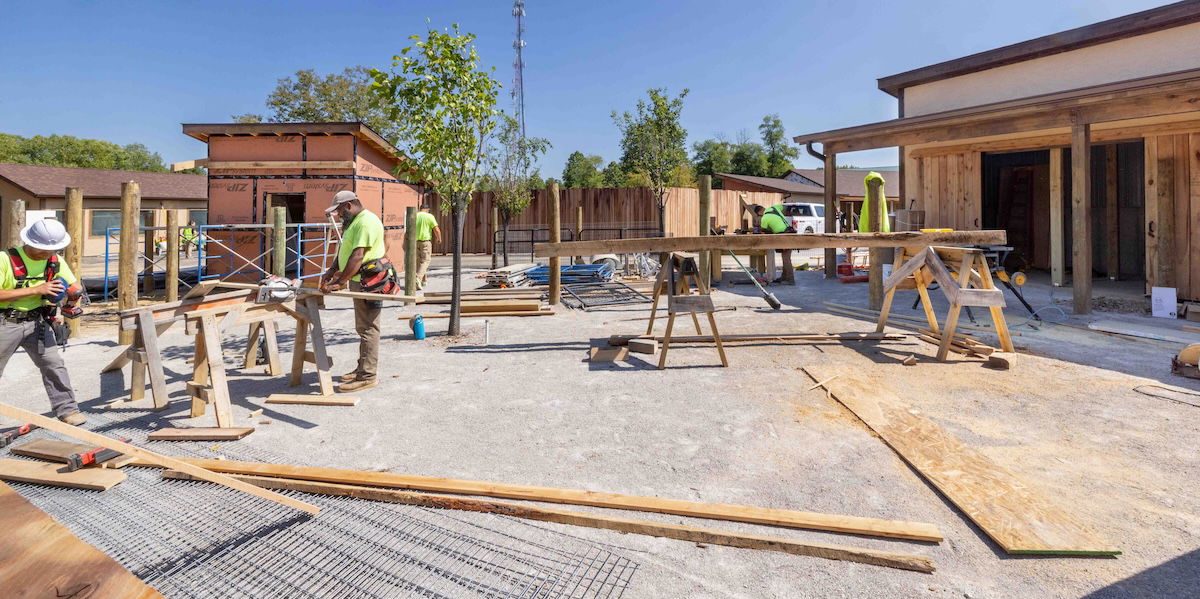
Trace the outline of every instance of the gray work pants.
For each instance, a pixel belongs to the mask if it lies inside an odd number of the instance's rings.
[[[19,347],[23,347],[40,371],[46,392],[56,416],[61,416],[80,411],[78,406],[61,353],[49,326],[39,328],[45,333],[43,352],[39,352],[37,332],[39,329],[37,320],[18,322],[0,319],[0,378],[10,358],[11,358]]]
[[[356,371],[362,379],[372,379],[377,376],[380,341],[380,331],[382,304],[381,300],[371,300],[353,299],[355,322],[355,328],[360,338],[359,355]],[[360,283],[351,281],[350,286],[351,291],[361,291]]]

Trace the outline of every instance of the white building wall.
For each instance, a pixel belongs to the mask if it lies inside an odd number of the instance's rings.
[[[1009,100],[1200,68],[1200,22],[1106,43],[911,87],[904,89],[905,116],[910,117]]]

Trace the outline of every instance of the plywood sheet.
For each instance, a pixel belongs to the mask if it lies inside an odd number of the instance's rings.
[[[227,428],[207,427],[205,428],[168,428],[155,431],[148,435],[148,440],[155,441],[224,441],[241,439],[253,432],[254,428]]]
[[[1068,511],[1056,505],[1009,470],[965,444],[904,403],[890,390],[854,375],[850,370],[810,366],[803,369],[815,380],[825,381],[835,377],[824,385],[836,398],[874,431],[903,459],[932,484],[1009,554],[1090,555],[1116,555],[1121,552],[1095,536]]]
[[[59,473],[61,466],[56,463],[14,459],[0,459],[0,480],[24,482],[54,486],[104,491],[125,480],[127,476],[124,472],[112,469],[86,468],[73,472]]]
[[[5,581],[4,596],[14,598],[73,597],[90,597],[110,599],[154,599],[162,596],[102,552],[74,536],[68,529],[34,506],[5,484],[0,483],[0,526],[4,530],[5,540],[0,545],[0,580]]]

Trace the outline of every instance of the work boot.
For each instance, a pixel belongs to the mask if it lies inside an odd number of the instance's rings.
[[[360,378],[351,382],[343,383],[338,386],[337,393],[347,393],[369,389],[377,386],[378,382],[377,378],[371,377],[373,378]]]
[[[361,375],[361,372],[357,370],[344,374],[339,377],[340,382],[345,383],[349,383],[358,380]]]
[[[80,412],[76,411],[59,417],[59,420],[67,424],[74,426],[80,426],[86,423],[86,417]]]

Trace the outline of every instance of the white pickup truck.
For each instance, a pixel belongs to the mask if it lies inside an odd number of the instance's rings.
[[[799,233],[824,232],[825,213],[823,204],[809,203],[784,203],[784,213],[794,230]]]

